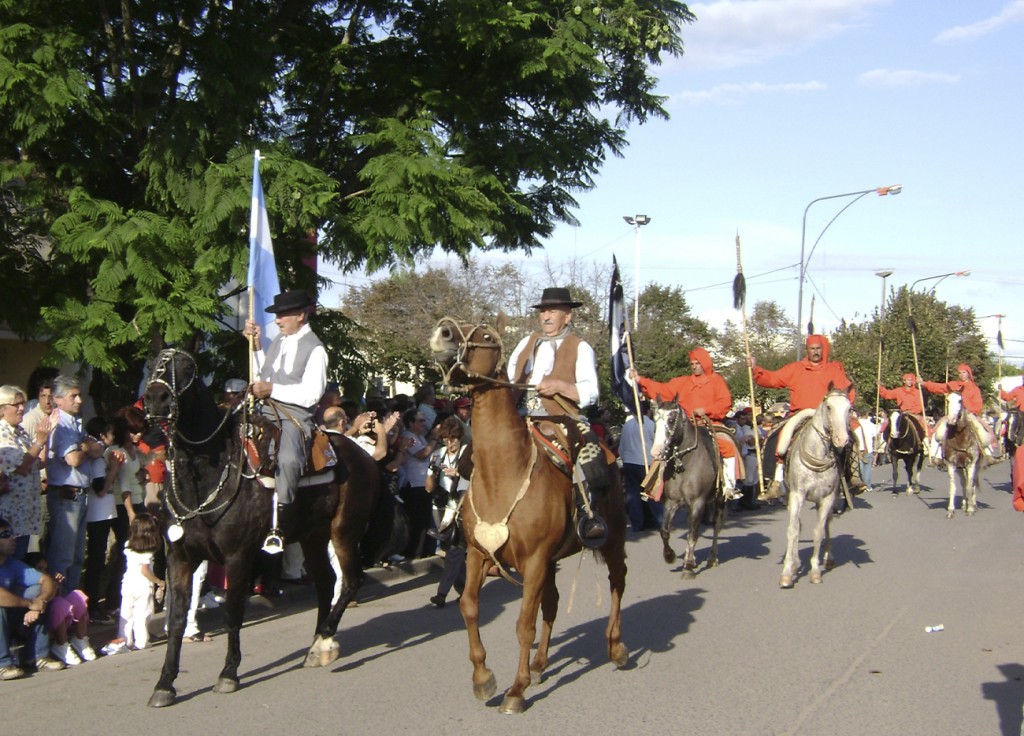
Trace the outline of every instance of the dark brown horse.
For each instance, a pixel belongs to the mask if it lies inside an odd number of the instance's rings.
[[[179,671],[182,640],[192,589],[192,574],[203,559],[214,560],[225,568],[228,583],[224,614],[228,645],[225,663],[213,691],[220,693],[234,692],[239,686],[238,668],[241,661],[240,634],[253,563],[271,523],[272,492],[261,486],[251,468],[252,440],[263,418],[249,417],[243,404],[223,415],[200,378],[193,356],[181,350],[165,350],[159,355],[143,398],[150,420],[162,423],[167,434],[168,472],[163,503],[168,535],[168,643],[162,673],[148,704],[153,707],[169,706],[177,697],[173,685]],[[313,643],[306,656],[304,666],[324,666],[339,658],[339,647],[334,638],[342,615],[362,581],[359,547],[372,516],[380,493],[380,474],[374,459],[347,438],[339,436],[331,442],[338,459],[329,482],[298,489],[297,498],[301,530],[294,530],[291,540],[301,542],[307,570],[314,579],[319,607]],[[332,604],[335,576],[328,557],[328,543],[332,544],[342,571],[341,594]]]
[[[886,446],[892,469],[892,493],[897,495],[898,471],[900,461],[902,461],[907,475],[906,494],[920,494],[919,479],[925,456],[924,434],[916,419],[909,414],[893,411],[885,431]]]
[[[560,596],[556,587],[556,561],[582,550],[575,531],[572,479],[547,458],[528,420],[517,413],[515,389],[502,377],[503,353],[501,337],[505,324],[504,314],[499,316],[495,326],[459,324],[447,318],[440,322],[429,343],[437,361],[445,367],[450,381],[463,381],[473,396],[473,474],[462,510],[462,521],[468,545],[466,586],[459,605],[468,630],[474,694],[480,699],[489,699],[497,690],[495,677],[485,664],[486,654],[479,632],[479,591],[485,576],[492,566],[509,578],[514,569],[522,578],[523,600],[516,628],[520,655],[515,679],[505,694],[499,710],[516,714],[524,709],[524,690],[533,682],[539,682],[548,663],[549,645]],[[598,501],[598,510],[609,526],[609,535],[599,552],[607,564],[611,595],[611,608],[606,630],[608,657],[620,668],[628,662],[628,652],[620,637],[620,609],[626,574],[624,543],[626,524],[624,496],[616,473],[611,474],[611,487]],[[530,651],[536,637],[538,609],[543,619],[537,652],[530,662]]]

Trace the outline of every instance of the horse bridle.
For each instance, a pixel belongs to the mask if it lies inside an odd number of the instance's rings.
[[[836,466],[838,462],[838,451],[834,446],[831,435],[832,430],[831,423],[825,412],[828,423],[828,435],[816,427],[812,421],[807,424],[820,439],[826,452],[824,458],[819,462],[817,458],[809,457],[803,443],[799,443],[797,447],[801,460],[805,466],[816,472],[822,472]],[[822,406],[826,405],[824,400]],[[842,391],[837,393],[841,395]]]
[[[170,492],[166,500],[165,506],[177,525],[182,521],[218,511],[228,505],[235,495],[230,495],[216,506],[211,506],[225,487],[234,464],[230,462],[224,468],[217,486],[196,509],[190,509],[184,504],[178,491],[174,446],[175,435],[187,444],[196,446],[205,444],[217,436],[231,416],[242,408],[245,402],[239,402],[231,411],[226,411],[220,423],[206,439],[198,441],[190,440],[177,427],[179,396],[192,386],[198,375],[198,367],[193,356],[185,350],[165,349],[158,354],[150,379],[147,383],[146,390],[154,384],[163,385],[169,390],[171,398],[167,416],[155,416],[146,411],[147,420],[158,420],[174,431],[166,432],[168,461],[167,468],[170,479]],[[177,373],[174,369],[174,357],[179,354],[183,355],[193,367],[188,380],[182,388],[178,388]],[[186,509],[182,515],[178,513],[175,506]],[[239,488],[241,485],[241,472],[239,472]],[[169,365],[169,382],[165,378],[168,374]]]
[[[667,460],[678,462],[683,457],[697,448],[698,442],[697,425],[695,419],[690,417],[681,406],[678,405],[666,411],[672,418],[666,420],[667,429],[672,429],[668,433],[670,438],[674,437],[675,433],[676,427],[680,420],[680,415],[691,424],[695,431],[693,437],[693,443],[688,448],[678,447]]]
[[[463,330],[461,325],[454,319],[446,316],[441,318],[437,324],[436,329],[451,326],[453,334],[459,335],[458,347],[452,363],[447,368],[439,362],[436,362],[442,375],[442,381],[444,385],[452,389],[463,389],[472,387],[452,384],[451,377],[453,372],[460,368],[467,378],[489,383],[496,386],[515,388],[529,388],[529,384],[517,384],[501,379],[479,373],[468,368],[465,363],[465,358],[469,349],[474,348],[493,349],[498,350],[498,360],[496,367],[500,368],[503,362],[504,346],[498,331],[491,325],[484,323],[480,323],[472,327],[468,336]],[[480,329],[484,329],[489,333],[494,336],[496,343],[491,343],[472,341],[468,337]]]

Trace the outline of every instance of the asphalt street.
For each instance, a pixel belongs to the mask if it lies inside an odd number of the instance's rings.
[[[921,496],[888,493],[889,466],[875,468],[875,492],[864,494],[832,527],[837,566],[815,586],[806,577],[813,512],[804,511],[800,576],[792,591],[777,587],[785,544],[786,511],[779,505],[730,516],[723,531],[719,566],[685,580],[678,565],[664,564],[658,534],[641,534],[629,542],[629,573],[623,611],[623,637],[631,652],[629,667],[618,671],[606,660],[604,638],[608,596],[604,569],[590,557],[566,559],[559,568],[561,603],[546,680],[529,689],[525,714],[501,716],[496,707],[515,670],[518,590],[503,580],[489,580],[482,593],[482,634],[500,694],[485,703],[473,699],[465,628],[454,599],[442,610],[429,605],[440,570],[435,561],[390,571],[376,571],[340,624],[341,659],[326,669],[301,669],[303,655],[312,638],[311,596],[300,588],[278,601],[251,600],[243,633],[242,688],[229,696],[211,692],[225,655],[219,610],[200,612],[215,641],[185,644],[176,705],[158,710],[145,707],[166,651],[161,640],[149,650],[105,658],[67,670],[0,684],[4,731],[91,734],[151,733],[242,734],[485,733],[490,734],[647,733],[864,735],[1020,734],[1024,696],[1024,642],[1015,621],[1024,609],[1024,516],[1011,508],[1007,464],[987,469],[976,516],[946,519],[946,477],[927,469]],[[93,635],[98,648],[111,631],[99,628]],[[681,552],[683,530],[675,529],[672,545]],[[707,534],[698,547],[698,560],[707,558]]]

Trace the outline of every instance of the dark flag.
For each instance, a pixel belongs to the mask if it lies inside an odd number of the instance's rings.
[[[609,328],[611,352],[610,368],[611,372],[611,390],[622,402],[629,413],[636,415],[635,399],[631,388],[626,379],[629,364],[626,337],[629,332],[628,314],[625,305],[622,285],[617,262],[613,255],[613,272],[611,282],[609,302]]]
[[[1001,329],[997,333],[997,344],[1000,350],[1004,349],[1003,339]]]

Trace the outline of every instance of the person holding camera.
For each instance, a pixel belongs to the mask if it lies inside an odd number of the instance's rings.
[[[436,593],[430,600],[436,607],[443,607],[448,593],[453,586],[460,595],[465,582],[466,545],[457,518],[462,499],[469,486],[469,480],[460,473],[459,467],[469,447],[463,443],[464,429],[460,420],[454,415],[444,420],[438,427],[438,436],[444,444],[431,455],[425,489],[432,499],[432,508],[436,529],[427,530],[429,535],[439,540],[441,548],[445,553],[445,563]]]

